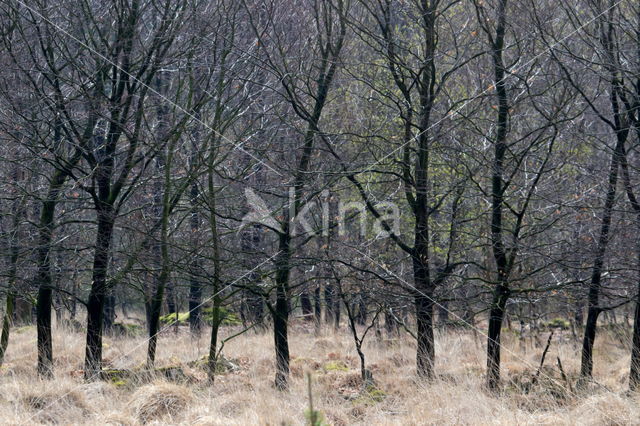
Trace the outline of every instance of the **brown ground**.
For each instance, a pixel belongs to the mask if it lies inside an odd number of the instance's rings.
[[[292,375],[291,391],[283,393],[273,390],[274,359],[271,334],[246,334],[227,343],[223,355],[233,363],[232,370],[218,376],[214,387],[207,386],[204,371],[194,362],[206,353],[208,335],[194,341],[186,330],[166,332],[159,341],[158,366],[173,366],[185,374],[175,382],[157,378],[148,383],[145,377],[116,379],[111,382],[83,383],[82,378],[83,334],[57,329],[55,335],[56,380],[42,383],[35,375],[35,331],[33,327],[17,328],[12,335],[5,365],[0,369],[0,424],[123,424],[255,425],[305,424],[305,412],[308,408],[306,373],[311,372],[315,407],[323,414],[326,424],[338,425],[367,424],[425,425],[466,424],[605,424],[609,425],[640,424],[640,398],[626,396],[629,353],[618,333],[600,334],[597,339],[595,373],[598,384],[580,395],[568,390],[556,366],[559,355],[570,381],[574,381],[578,367],[578,343],[567,334],[555,336],[537,385],[527,391],[532,376],[536,371],[547,335],[521,343],[513,334],[506,333],[503,361],[504,393],[500,396],[489,395],[482,388],[484,339],[469,332],[451,332],[440,334],[437,339],[437,367],[440,377],[433,383],[416,383],[414,365],[415,347],[409,337],[379,341],[372,335],[366,345],[367,362],[376,382],[376,388],[363,389],[359,377],[358,359],[350,336],[346,333],[315,335],[299,323],[293,325],[291,333]],[[146,340],[142,337],[105,340],[104,357],[110,367],[136,370],[144,363]]]

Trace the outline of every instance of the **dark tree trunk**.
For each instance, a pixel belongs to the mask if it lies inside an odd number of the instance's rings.
[[[37,343],[38,359],[37,370],[40,377],[50,378],[53,376],[53,360],[51,319],[52,299],[53,292],[51,278],[50,251],[52,226],[55,203],[45,203],[40,220],[40,225],[39,246],[37,252],[37,266],[36,279],[38,283],[37,310],[37,317],[36,321],[37,333]]]
[[[494,154],[491,181],[491,225],[490,223],[492,251],[496,269],[496,280],[491,308],[489,314],[489,330],[487,344],[487,372],[486,383],[489,390],[497,391],[500,384],[500,339],[502,324],[506,311],[506,306],[510,295],[509,284],[509,278],[516,256],[515,248],[508,250],[504,243],[505,231],[503,220],[503,210],[505,202],[504,162],[507,151],[507,139],[509,127],[509,101],[506,80],[506,68],[504,64],[504,41],[506,30],[506,14],[507,0],[500,0],[497,6],[497,23],[495,29],[495,37],[491,35],[488,28],[484,27],[490,40],[493,66],[495,89],[498,104],[496,132],[494,142]],[[512,234],[517,236],[519,231],[517,224]],[[520,223],[525,211],[523,210],[516,223]]]
[[[435,353],[434,346],[433,319],[433,303],[430,295],[417,294],[414,297],[416,311],[417,331],[417,353],[416,357],[417,373],[420,378],[432,379],[435,373],[434,368]]]
[[[288,324],[289,308],[288,304],[289,294],[290,248],[290,234],[286,225],[285,230],[279,237],[279,248],[280,252],[276,261],[276,301],[274,311],[274,339],[276,358],[276,368],[275,385],[277,389],[284,390],[288,389],[289,368],[290,354],[289,356],[288,333]]]
[[[637,275],[639,275],[638,280],[637,290],[635,306],[633,334],[629,382],[629,389],[632,391],[637,391],[640,387],[640,269]],[[640,265],[640,251],[639,249],[638,257],[638,261]]]
[[[433,321],[433,301],[434,291],[430,275],[429,262],[429,226],[428,222],[427,183],[428,152],[426,135],[420,144],[421,152],[417,161],[416,171],[417,181],[417,190],[415,206],[416,217],[415,232],[415,239],[412,259],[415,291],[414,302],[416,311],[417,333],[417,350],[416,359],[417,375],[421,378],[430,379],[434,378],[435,356]]]
[[[160,327],[160,318],[164,293],[164,284],[161,282],[165,279],[161,273],[156,291],[152,300],[149,315],[150,313],[149,332],[149,338],[147,354],[147,367],[151,369],[154,368],[158,335]]]
[[[624,186],[627,197],[636,215],[636,230],[637,234],[635,243],[637,268],[637,280],[633,332],[629,382],[629,390],[633,392],[640,390],[640,237],[640,206],[640,202],[637,198],[632,185],[626,153],[625,149],[621,158],[621,168]],[[639,99],[640,97],[640,79],[637,87]],[[640,138],[640,127],[635,130]],[[638,53],[640,57],[640,39],[638,39],[639,47]]]
[[[17,264],[19,253],[19,248],[17,243],[20,212],[21,208],[19,199],[14,200],[13,216],[14,216],[12,234],[10,238],[9,254],[8,286],[6,296],[6,308],[2,324],[2,334],[0,338],[0,366],[2,366],[8,345],[10,333],[10,329],[12,325],[16,299],[16,290]]]
[[[51,269],[51,247],[56,206],[61,188],[66,179],[66,175],[61,172],[56,172],[50,184],[47,197],[44,201],[40,212],[39,225],[38,248],[36,254],[36,284],[38,288],[36,318],[38,359],[37,370],[40,377],[53,378],[53,360],[51,314],[53,293]]]
[[[87,328],[85,362],[85,368],[84,375],[86,380],[95,380],[99,378],[102,367],[102,328],[105,300],[107,296],[107,275],[109,256],[114,224],[114,214],[113,207],[108,204],[98,205],[97,219],[98,223],[93,264],[93,280],[87,304]]]
[[[600,232],[589,289],[587,317],[584,334],[581,356],[581,360],[580,377],[583,382],[591,378],[593,369],[593,347],[595,340],[598,316],[601,312],[599,301],[602,273],[606,251],[609,240],[609,231],[615,202],[620,161],[624,152],[624,144],[626,140],[626,134],[619,132],[617,140],[616,147],[613,152],[609,174],[608,184]]]
[[[199,335],[202,327],[201,309],[202,297],[202,284],[199,278],[199,272],[200,266],[197,248],[198,235],[200,223],[197,206],[199,194],[198,183],[194,182],[191,187],[190,194],[191,210],[190,225],[193,255],[189,266],[190,274],[189,299],[189,324],[191,333],[195,335]]]
[[[487,385],[489,389],[496,390],[499,388],[500,380],[501,351],[501,329],[506,310],[506,305],[509,298],[510,292],[509,288],[503,284],[499,284],[494,293],[494,297],[490,311],[489,318],[489,323],[487,347]]]
[[[325,321],[330,324],[334,322],[336,313],[336,307],[335,288],[333,284],[326,282],[324,290],[325,312]]]
[[[313,307],[312,303],[311,298],[307,289],[306,288],[301,291],[300,300],[302,312],[305,320],[309,321],[313,320]]]
[[[316,332],[320,331],[322,317],[321,292],[320,284],[317,284],[314,290],[314,323]]]
[[[2,334],[0,338],[0,368],[3,365],[4,359],[8,345],[11,325],[12,325],[15,305],[16,295],[15,291],[9,290],[6,295],[6,304],[4,316],[2,324]]]

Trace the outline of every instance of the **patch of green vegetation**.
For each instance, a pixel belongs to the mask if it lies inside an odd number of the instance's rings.
[[[188,325],[190,314],[189,312],[180,312],[178,313],[168,314],[160,317],[160,322],[165,325],[173,324],[177,322],[178,326]],[[241,321],[238,315],[223,307],[220,307],[219,312],[221,321],[220,322],[220,326],[229,326],[240,325]],[[202,319],[209,325],[213,325],[213,307],[207,307],[202,309]]]
[[[219,313],[221,321],[220,325],[227,325],[231,326],[236,325],[241,325],[241,320],[237,315],[226,308],[220,306]],[[212,325],[213,321],[213,307],[207,307],[202,309],[203,319],[208,323],[206,324]]]
[[[130,379],[132,373],[130,370],[106,369],[101,372],[102,379],[107,381],[117,387],[125,387],[132,384]]]
[[[381,402],[385,399],[387,395],[386,392],[385,392],[380,389],[375,388],[371,388],[367,391],[367,395],[372,401],[377,402]]]
[[[223,374],[239,370],[240,367],[236,361],[232,359],[228,359],[221,355],[216,360],[215,374]],[[197,360],[187,363],[191,367],[200,368],[204,370],[209,370],[209,364],[208,355],[204,355]]]
[[[567,330],[570,329],[570,323],[568,320],[561,318],[554,318],[543,325],[547,328],[554,328],[563,330]]]
[[[330,361],[324,364],[322,368],[325,372],[334,371],[345,371],[343,372],[349,371],[349,370],[348,366],[342,361],[339,360],[335,361]]]
[[[353,404],[358,404],[371,405],[382,402],[386,398],[387,394],[382,390],[372,385],[370,385],[363,390],[358,397],[353,400]]]
[[[170,324],[172,325],[177,322],[179,326],[180,325],[184,325],[188,324],[190,314],[187,312],[181,312],[177,313],[173,313],[162,316],[161,315],[159,319],[161,324],[169,325]]]

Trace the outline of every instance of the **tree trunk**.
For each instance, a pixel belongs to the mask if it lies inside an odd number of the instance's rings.
[[[320,332],[322,316],[321,293],[321,288],[320,284],[317,284],[314,290],[314,320],[315,332],[318,333]]]
[[[602,271],[607,247],[609,240],[609,232],[613,211],[617,189],[617,184],[620,161],[624,152],[624,144],[627,136],[619,133],[615,149],[613,153],[610,167],[608,185],[597,249],[589,288],[587,317],[582,347],[580,375],[582,383],[586,380],[591,379],[593,367],[593,347],[596,335],[596,330],[598,317],[601,312],[599,304],[599,298],[601,286]]]
[[[56,205],[59,197],[60,189],[67,177],[61,172],[56,172],[51,182],[46,198],[43,203],[40,214],[39,223],[38,247],[36,255],[36,284],[38,288],[36,318],[38,359],[37,370],[40,377],[53,378],[53,360],[51,314],[53,292],[51,270],[51,247]]]
[[[213,277],[213,298],[212,321],[212,326],[208,360],[208,378],[210,383],[213,384],[217,366],[217,347],[219,327],[222,319],[221,314],[222,299],[221,292],[223,291],[222,284],[222,273],[221,268],[222,262],[220,244],[220,237],[217,226],[216,193],[213,178],[213,168],[210,164],[210,171],[208,180],[210,213],[209,216],[209,224],[212,237],[214,274]]]
[[[500,340],[502,323],[506,312],[506,306],[510,293],[509,288],[504,284],[499,284],[494,293],[494,297],[490,311],[487,347],[487,387],[491,390],[497,390],[500,384],[501,346]]]
[[[325,312],[325,321],[330,324],[334,321],[335,317],[336,304],[335,291],[333,284],[326,282],[324,290]]]
[[[202,327],[201,309],[202,297],[202,285],[199,279],[199,271],[200,267],[199,258],[197,251],[197,245],[200,222],[197,207],[199,193],[197,181],[191,185],[190,195],[191,209],[190,226],[193,255],[189,267],[190,274],[189,299],[189,320],[190,332],[195,335],[199,335]],[[190,161],[196,162],[195,158]]]
[[[497,126],[494,144],[494,155],[491,180],[491,217],[490,222],[492,252],[495,263],[497,279],[493,294],[493,299],[489,317],[489,331],[487,343],[487,386],[489,390],[495,391],[499,388],[500,380],[500,337],[506,306],[510,293],[508,282],[511,270],[515,260],[516,252],[513,247],[508,255],[504,241],[503,210],[505,202],[504,161],[507,150],[507,139],[509,128],[509,101],[506,82],[506,69],[503,58],[506,27],[506,12],[507,0],[500,0],[497,9],[497,24],[495,30],[495,41],[486,29],[491,44],[495,89],[498,104],[497,115]],[[513,235],[517,235],[517,226]]]
[[[97,219],[98,223],[93,264],[93,280],[87,304],[87,329],[84,378],[89,381],[99,379],[102,367],[102,325],[105,301],[107,294],[107,274],[114,223],[114,214],[113,207],[108,204],[98,205]]]
[[[417,353],[416,357],[417,373],[420,378],[431,379],[435,376],[434,369],[435,352],[434,347],[433,318],[433,302],[429,295],[417,294],[414,298],[416,311],[417,329]]]
[[[4,359],[8,345],[10,330],[13,320],[14,309],[16,296],[14,290],[8,290],[6,297],[6,307],[2,324],[2,334],[0,338],[0,368],[3,365]]]
[[[13,323],[17,299],[16,278],[17,280],[17,265],[20,253],[18,243],[20,236],[20,222],[25,215],[23,198],[17,192],[10,195],[14,197],[11,210],[12,216],[12,221],[10,233],[8,240],[8,260],[6,306],[2,326],[2,334],[0,337],[0,367],[3,363],[8,345],[11,327]],[[16,185],[21,176],[19,169],[16,166],[13,171],[13,178]]]
[[[305,287],[301,292],[300,299],[301,307],[303,316],[305,320],[309,321],[313,320],[313,307],[311,299],[308,291]]]
[[[634,322],[630,369],[629,386],[630,391],[637,391],[640,387],[640,270],[639,268],[636,299],[636,303],[634,315]],[[638,263],[640,266],[640,249],[638,252]]]
[[[279,253],[277,257],[276,266],[276,301],[274,313],[274,339],[276,358],[276,366],[275,385],[277,389],[282,390],[288,389],[289,365],[288,325],[289,307],[288,309],[290,260],[290,237],[287,223],[284,231],[279,237]]]

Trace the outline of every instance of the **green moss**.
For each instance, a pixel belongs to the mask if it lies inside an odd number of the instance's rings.
[[[386,398],[387,394],[383,391],[379,389],[375,388],[372,387],[367,390],[367,396],[374,402],[381,402]]]
[[[219,312],[221,320],[221,325],[227,325],[231,326],[236,325],[240,325],[241,321],[239,317],[234,313],[224,307],[220,307]],[[207,307],[202,310],[203,317],[207,324],[212,325],[213,321],[213,307]]]
[[[232,359],[228,359],[223,356],[219,356],[216,361],[215,374],[224,374],[230,372],[236,371],[240,368],[236,360]],[[204,370],[209,370],[208,355],[205,355],[194,361],[188,363],[189,366],[195,368],[200,368]]]
[[[221,307],[219,312],[221,320],[220,325],[225,326],[241,325],[241,321],[237,315],[224,307]],[[209,325],[213,325],[213,307],[207,307],[202,309],[202,319]],[[190,314],[189,312],[179,312],[177,315],[177,322],[179,326],[188,325]],[[176,313],[168,314],[160,317],[160,322],[165,325],[176,323]]]
[[[360,404],[367,405],[371,405],[382,402],[386,398],[387,394],[382,390],[372,385],[370,385],[363,390],[358,397],[353,400],[353,403],[357,405]]]
[[[160,323],[167,325],[171,324],[172,325],[177,321],[178,325],[184,325],[188,324],[190,314],[187,312],[179,312],[178,314],[174,313],[168,314],[160,317]]]
[[[347,365],[342,361],[338,360],[339,361],[330,361],[324,364],[322,368],[325,372],[332,371],[349,371],[349,369]]]

